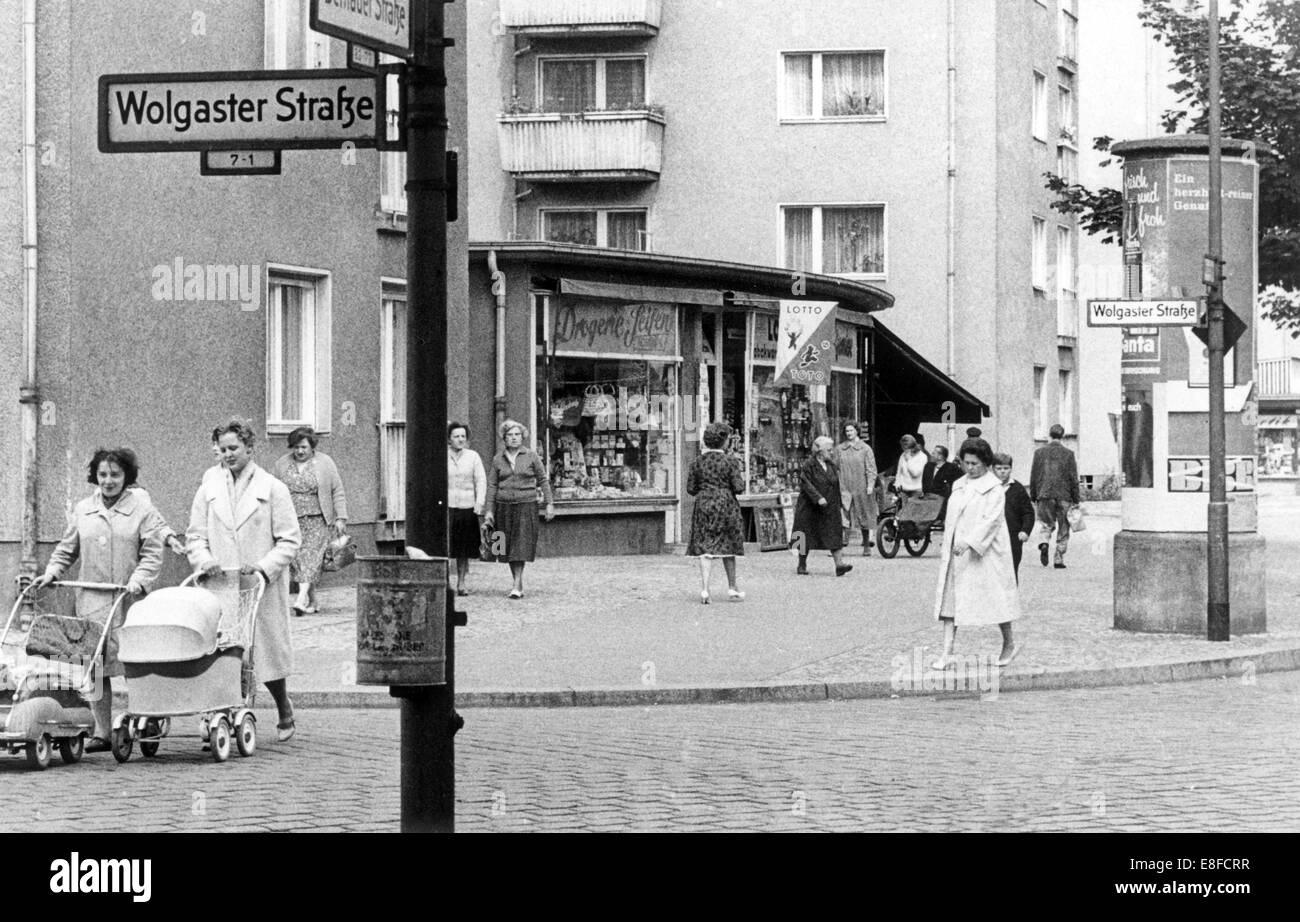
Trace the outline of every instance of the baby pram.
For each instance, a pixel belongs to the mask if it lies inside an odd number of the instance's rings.
[[[175,716],[200,716],[199,736],[208,743],[214,761],[223,762],[230,756],[232,736],[241,756],[252,756],[256,747],[256,720],[252,710],[255,684],[252,669],[256,615],[267,583],[260,575],[243,576],[235,569],[199,582],[199,576],[190,576],[178,587],[157,590],[131,608],[119,633],[119,653],[128,685],[128,710],[113,723],[112,753],[120,763],[129,760],[135,740],[144,756],[154,757]]]
[[[901,543],[910,556],[918,557],[924,554],[931,542],[931,530],[942,530],[942,518],[945,502],[944,497],[933,494],[921,494],[914,496],[904,496],[892,488],[892,481],[888,481],[883,492],[885,497],[877,524],[877,542],[882,556],[886,558],[896,557]]]
[[[126,591],[124,586],[88,582],[66,581],[39,588],[31,584],[20,593],[0,634],[0,687],[13,691],[10,703],[0,706],[0,748],[13,755],[24,751],[29,766],[40,771],[48,767],[55,747],[65,763],[74,764],[83,757],[85,740],[94,730],[94,718],[87,703],[103,693],[99,667],[110,630],[121,609]],[[77,606],[77,594],[93,601]]]

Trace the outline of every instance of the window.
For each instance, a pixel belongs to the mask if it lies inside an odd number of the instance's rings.
[[[1032,123],[1032,134],[1036,139],[1046,141],[1048,129],[1047,79],[1045,75],[1035,70],[1033,74]]]
[[[1078,55],[1078,19],[1076,15],[1063,7],[1059,10],[1058,27],[1059,55],[1071,61],[1077,61]]]
[[[265,22],[265,42],[264,55],[265,67],[269,69],[301,69],[328,68],[330,64],[330,38],[311,29],[309,25],[309,0],[266,0],[264,8]]]
[[[1047,378],[1045,366],[1034,365],[1033,370],[1033,400],[1034,438],[1038,440],[1046,440],[1048,436],[1049,424],[1046,418],[1047,406],[1046,383]]]
[[[593,57],[589,58],[539,58],[540,75],[538,104],[545,112],[580,112],[594,110],[622,110],[643,108],[646,103],[646,59],[642,57]]]
[[[1074,258],[1071,229],[1067,227],[1057,226],[1057,234],[1056,269],[1058,298],[1063,301],[1073,301],[1076,289]]]
[[[1059,377],[1058,388],[1058,420],[1068,433],[1073,433],[1075,429],[1073,422],[1072,371],[1063,369],[1058,372]]]
[[[784,265],[789,268],[832,274],[884,276],[886,271],[884,205],[790,206],[782,208]]]
[[[1032,230],[1032,284],[1035,289],[1046,291],[1047,287],[1047,234],[1046,221],[1042,218],[1034,216]]]
[[[407,210],[406,188],[406,151],[380,151],[380,206],[383,211],[404,214]],[[397,74],[388,74],[386,78],[386,113],[387,137],[392,138],[399,136],[400,106],[400,88]],[[381,63],[394,63],[400,59],[386,55],[381,55]]]
[[[781,103],[781,118],[791,120],[799,120],[883,118],[885,114],[885,76],[883,51],[863,51],[859,52],[837,52],[789,53],[783,55],[783,89]]]
[[[1060,137],[1061,141],[1071,145],[1077,145],[1077,119],[1075,111],[1073,87],[1073,77],[1067,71],[1059,71],[1058,98],[1060,118]]]
[[[535,299],[541,319],[536,366],[538,420],[537,447],[548,466],[557,501],[596,501],[674,496],[677,489],[677,447],[682,421],[678,384],[680,352],[678,307],[670,304],[617,302],[573,297],[543,298]]]
[[[1057,175],[1070,184],[1078,183],[1078,153],[1072,145],[1063,142],[1057,145]]]
[[[267,367],[267,429],[270,434],[283,434],[300,425],[309,425],[322,432],[330,429],[330,363],[329,280],[328,275],[268,268]]]
[[[381,385],[381,422],[404,422],[406,406],[406,347],[407,313],[405,288],[395,285],[385,285],[382,300]]]
[[[633,250],[647,250],[646,210],[542,210],[540,214],[542,238],[549,241]]]

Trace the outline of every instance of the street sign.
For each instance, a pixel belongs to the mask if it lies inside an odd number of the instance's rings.
[[[277,150],[242,150],[218,151],[208,150],[201,153],[200,174],[206,176],[251,175],[279,175],[281,171],[281,152]]]
[[[372,48],[348,42],[347,47],[347,68],[370,73],[376,72],[378,67],[378,53]]]
[[[1197,321],[1199,303],[1195,300],[1104,300],[1090,299],[1087,303],[1087,325],[1095,327],[1170,326],[1193,326]]]
[[[403,57],[411,57],[410,0],[311,0],[309,18],[310,26],[313,30]]]
[[[1224,315],[1224,349],[1225,353],[1232,348],[1247,329],[1247,324],[1224,303],[1223,307]],[[1192,331],[1208,348],[1209,342],[1208,310],[1199,317],[1197,323],[1192,327]]]
[[[103,153],[336,148],[348,142],[356,147],[374,147],[384,105],[375,76],[342,69],[308,70],[110,74],[98,78],[98,148]]]

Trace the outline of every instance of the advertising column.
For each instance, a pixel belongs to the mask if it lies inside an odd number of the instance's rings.
[[[1122,527],[1114,546],[1114,626],[1121,629],[1206,634],[1206,528],[1209,491],[1208,422],[1208,350],[1191,325],[1124,327],[1121,366],[1123,409],[1121,453],[1125,484],[1122,496]],[[1247,328],[1225,356],[1225,396],[1230,545],[1230,601],[1234,634],[1265,631],[1263,540],[1257,534],[1254,433],[1247,410],[1253,387],[1258,167],[1249,144],[1225,140],[1223,156],[1223,248],[1226,276],[1223,297]],[[1208,147],[1204,137],[1172,136],[1116,144],[1112,150],[1123,158],[1123,262],[1126,300],[1195,299],[1203,297],[1202,268],[1208,249]]]

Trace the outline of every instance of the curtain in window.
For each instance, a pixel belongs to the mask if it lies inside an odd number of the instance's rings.
[[[791,117],[805,117],[813,115],[812,55],[786,55],[784,59],[785,67],[784,90],[784,115]]]
[[[809,270],[813,269],[812,220],[812,208],[786,208],[785,213],[785,264],[786,268]]]
[[[884,273],[883,208],[824,208],[822,216],[822,271],[828,273]]]
[[[401,421],[405,419],[406,399],[406,325],[406,302],[402,299],[385,299],[385,308],[388,316],[390,349],[388,374],[389,378],[389,405],[385,408],[387,421]]]
[[[645,106],[645,62],[641,58],[632,60],[609,60],[605,61],[606,109],[635,109]]]
[[[597,246],[596,223],[596,212],[544,212],[544,234],[547,241],[588,245]]]
[[[882,53],[847,53],[843,54],[824,54],[822,59],[823,117],[845,116],[876,115],[884,112],[884,58]]]
[[[303,346],[304,310],[302,289],[293,285],[283,285],[279,287],[280,294],[281,344],[280,393],[281,397],[280,418],[286,420],[303,420],[303,373],[304,363]]]
[[[608,212],[607,217],[607,246],[620,249],[639,250],[644,249],[644,237],[642,233],[645,229],[646,217],[645,212]]]
[[[580,112],[594,108],[596,104],[596,64],[594,60],[559,60],[542,62],[543,107],[546,112]]]

